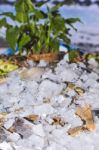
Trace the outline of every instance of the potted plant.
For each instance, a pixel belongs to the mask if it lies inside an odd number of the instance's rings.
[[[15,13],[7,12],[0,14],[1,17],[2,15],[2,19],[0,21],[0,27],[4,26],[6,29],[6,39],[9,43],[9,47],[13,49],[15,53],[17,48],[18,48],[18,54],[22,55],[25,52],[27,56],[28,56],[37,61],[41,59],[46,59],[44,60],[53,59],[57,59],[59,54],[59,50],[60,40],[69,45],[70,44],[70,40],[69,36],[70,26],[75,29],[73,26],[74,22],[81,21],[77,18],[72,18],[64,19],[61,15],[59,11],[59,8],[64,4],[60,2],[59,4],[55,5],[50,8],[47,5],[47,10],[45,11],[41,10],[41,6],[45,4],[48,1],[40,2],[39,2],[34,5],[31,0],[17,0],[15,4]],[[12,25],[8,22],[7,21],[6,17],[8,17],[12,20],[14,21],[14,25]]]

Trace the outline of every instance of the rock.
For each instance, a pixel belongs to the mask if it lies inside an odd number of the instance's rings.
[[[40,115],[40,116],[44,116],[52,114],[55,112],[54,108],[49,104],[41,104],[43,105],[34,106],[34,113]]]
[[[29,67],[35,67],[36,65],[36,63],[32,60],[27,60],[27,62],[29,65]]]
[[[40,60],[39,65],[38,63],[38,67],[47,67],[48,64],[49,63],[44,60]]]
[[[77,80],[78,76],[75,72],[75,71],[65,68],[62,68],[58,70],[57,69],[56,74],[57,74],[60,81],[63,82],[75,82],[73,81]]]
[[[70,97],[66,97],[63,95],[58,95],[60,96],[56,96],[51,99],[51,103],[53,107],[58,108],[56,107],[60,108],[60,112],[62,109],[62,108],[66,107],[64,108],[68,107],[72,100]]]
[[[51,143],[47,148],[46,150],[67,150],[67,148],[57,143],[53,142],[51,142]]]
[[[55,74],[57,73],[53,73],[52,70],[49,70],[45,73],[44,74],[42,77],[43,80],[49,79],[50,80],[57,83],[61,83],[59,79],[59,76]]]
[[[9,135],[8,140],[12,142],[17,143],[17,141],[21,139],[20,135],[16,133],[13,133]]]
[[[27,121],[23,119],[17,118],[15,122],[14,123],[10,129],[9,127],[9,131],[15,132],[19,134],[22,138],[26,138],[30,137],[33,133],[33,125]]]
[[[33,128],[34,135],[35,134],[41,137],[45,137],[44,129],[43,128],[42,124],[37,124],[39,125],[34,125]]]
[[[30,148],[31,150],[34,150],[37,149],[37,150],[42,150],[44,148],[44,139],[41,137],[34,134],[29,137],[25,139],[23,139],[17,142],[17,145],[19,145],[20,146],[21,145],[21,147],[24,147],[24,148],[27,147],[27,148]],[[25,149],[28,150],[28,149]],[[33,149],[32,148],[33,148]]]
[[[8,139],[8,135],[4,129],[2,128],[0,128],[0,143],[1,143],[7,140]],[[4,150],[5,150],[5,149],[4,148]]]
[[[76,96],[76,92],[73,90],[71,90],[66,93],[71,97]]]
[[[29,91],[28,93],[28,90],[24,92],[19,95],[19,99],[18,103],[19,101],[19,106],[22,107],[27,108],[25,107],[33,105],[33,99],[35,100],[35,94],[34,97],[33,96]],[[28,100],[28,104],[27,102]]]
[[[23,82],[20,80],[13,79],[13,83],[11,80],[8,80],[7,85],[7,94],[15,96],[19,95],[23,90],[24,88],[24,82]]]
[[[2,142],[0,145],[0,149],[3,150],[13,150],[13,146],[9,143],[5,142]]]
[[[27,79],[31,79],[36,81],[41,79],[39,78],[44,74],[45,70],[44,68],[34,67],[33,68],[27,69],[26,68],[22,70],[19,74],[21,79],[26,80]]]
[[[31,148],[19,146],[15,146],[16,149],[14,150],[34,150],[34,148]],[[36,150],[36,149],[35,148],[35,150]]]
[[[15,120],[13,119],[15,118],[10,118],[6,120],[4,124],[4,127],[7,129],[9,129],[13,124]]]
[[[38,91],[39,84],[35,81],[27,81],[29,82],[25,82],[25,91],[27,91],[27,90],[32,94],[34,99],[35,99],[36,95],[37,95]]]
[[[74,113],[78,105],[80,107],[86,104],[92,104],[92,110],[98,109],[99,103],[99,81],[98,83],[99,75],[96,73],[91,71],[91,72],[86,71],[86,67],[82,64],[78,64],[72,63],[70,64],[66,62],[65,58],[56,65],[54,66],[48,66],[48,70],[43,68],[47,65],[43,60],[38,65],[39,67],[35,67],[21,70],[21,69],[15,72],[9,74],[5,83],[0,85],[0,107],[1,115],[3,112],[7,112],[7,116],[4,120],[3,125],[0,129],[0,149],[5,150],[14,150],[12,149],[19,150],[68,150],[66,149],[75,150],[88,150],[86,149],[96,150],[98,145],[98,141],[99,133],[98,135],[99,127],[99,117],[95,118],[96,129],[93,133],[89,133],[84,131],[79,136],[74,138],[68,135],[69,128],[73,128],[78,127],[83,125],[82,120]],[[89,122],[85,125],[88,129],[90,120],[89,118]],[[82,94],[82,89],[86,92]],[[73,104],[73,98],[76,100]],[[20,76],[24,78],[20,79]],[[37,66],[37,64],[33,65]]]
[[[88,64],[93,66],[94,67],[98,68],[97,67],[99,66],[96,60],[94,59],[96,58],[91,58],[88,60]]]
[[[52,97],[51,101],[52,105],[56,103],[62,104],[61,103],[66,100],[66,99],[63,95],[60,95]]]
[[[48,99],[52,98],[52,97],[57,95],[61,93],[61,91],[65,88],[65,84],[58,84],[48,80],[44,80],[40,85],[39,87],[38,98],[36,99],[41,100],[44,98],[50,98]]]

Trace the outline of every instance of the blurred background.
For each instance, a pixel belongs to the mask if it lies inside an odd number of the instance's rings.
[[[78,23],[74,26],[79,30],[77,32],[73,31],[71,31],[72,37],[71,36],[72,41],[72,45],[73,44],[77,46],[81,49],[85,51],[99,51],[99,0],[49,0],[49,4],[56,4],[62,1],[64,2],[64,6],[60,9],[61,14],[66,18],[71,17],[77,17],[81,19],[82,23]],[[0,0],[0,13],[9,11],[14,12],[14,8],[13,5],[15,1],[16,0]],[[3,27],[0,31],[0,47],[6,47],[8,46],[6,41],[5,40],[5,30]],[[38,1],[36,0],[31,0],[35,3]],[[37,0],[39,1],[41,0]],[[10,19],[9,21],[11,21]]]

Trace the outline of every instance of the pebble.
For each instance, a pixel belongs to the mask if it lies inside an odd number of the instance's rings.
[[[39,78],[44,74],[45,70],[46,69],[38,67],[34,67],[29,69],[24,68],[22,71],[21,70],[19,74],[21,79],[26,80],[31,80],[29,79],[37,81],[41,79]]]
[[[3,150],[13,150],[13,146],[9,143],[5,142],[2,142],[0,145],[0,149]]]
[[[37,124],[39,125],[34,125],[33,128],[34,135],[35,134],[41,137],[45,137],[44,129],[43,128],[42,124]]]
[[[46,62],[42,60],[39,64],[32,64],[32,62],[29,62],[30,64],[29,68],[20,69],[9,74],[7,79],[5,83],[0,85],[0,112],[6,112],[7,114],[6,118],[4,121],[3,127],[0,128],[0,145],[2,150],[13,150],[15,147],[15,150],[70,150],[88,150],[86,149],[94,150],[98,150],[98,145],[99,129],[99,118],[95,119],[96,127],[96,131],[90,132],[84,132],[74,138],[67,134],[68,129],[82,125],[83,123],[80,117],[76,116],[75,113],[77,106],[75,105],[83,106],[87,103],[91,105],[93,110],[98,109],[99,103],[99,81],[98,83],[99,75],[94,72],[87,73],[85,64],[80,64],[72,63],[70,64],[64,59],[51,69],[52,66],[48,66]],[[81,96],[79,95],[75,103],[71,100],[77,93],[73,90],[66,91],[67,85],[68,87],[68,82],[72,83],[79,87],[83,88],[86,92]],[[25,117],[31,115],[39,115],[39,120],[35,122],[27,120]],[[53,123],[53,118],[63,118],[66,123],[62,125],[57,120],[57,123]],[[15,127],[15,132],[12,133],[7,130],[11,127]]]
[[[92,65],[92,66],[97,68],[99,66],[97,62],[94,58],[92,58],[88,60],[88,64],[91,65]]]
[[[44,100],[42,99],[47,98],[49,99],[52,98],[52,97],[57,95],[60,94],[65,87],[65,84],[61,84],[63,83],[59,84],[55,83],[49,80],[45,80],[40,84],[38,94],[38,98],[36,99],[40,100]]]
[[[69,150],[67,148],[61,145],[54,142],[51,142],[51,143],[46,150]]]
[[[39,65],[38,63],[38,67],[47,67],[48,66],[48,62],[43,60],[40,60]]]
[[[43,105],[34,106],[34,113],[40,115],[40,116],[44,116],[52,114],[56,111],[55,110],[50,104],[41,104]]]

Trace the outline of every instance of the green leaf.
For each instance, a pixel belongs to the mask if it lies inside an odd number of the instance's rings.
[[[1,59],[0,60],[0,75],[1,77],[2,73],[6,75],[8,73],[12,71],[17,69],[19,67],[17,65],[13,64],[12,65],[9,61],[7,62],[6,62]]]
[[[10,47],[14,50],[16,49],[16,45],[19,34],[18,29],[15,27],[10,27],[12,28],[8,28],[6,32],[6,39],[8,42]]]
[[[61,33],[58,37],[64,41],[65,43],[69,45],[71,41],[68,37],[66,37],[68,36],[63,33]]]
[[[48,2],[50,0],[45,0],[47,1],[41,1],[36,3],[36,6],[39,7],[40,7]]]
[[[18,0],[15,5],[16,11],[16,18],[19,22],[26,23],[29,21],[29,15],[30,13],[35,11],[35,9],[33,3],[32,4],[31,0]]]
[[[28,18],[29,17],[22,12],[18,12],[16,15],[17,22],[18,21],[22,23],[23,23],[27,22]]]
[[[72,24],[77,23],[75,22],[80,22],[82,21],[78,18],[67,18],[69,19],[65,19],[65,23]]]
[[[32,17],[36,19],[34,20],[38,20],[37,21],[41,19],[43,19],[47,17],[47,14],[40,10],[35,10],[35,12],[32,16],[31,14],[31,19]]]
[[[1,14],[0,15],[0,16],[4,16],[9,17],[13,20],[15,20],[15,15],[14,17],[13,13],[9,12],[5,12]]]
[[[63,31],[65,27],[65,23],[64,19],[59,16],[56,16],[56,17],[52,19],[52,27],[56,29],[54,30],[57,30],[59,33],[60,30]]]
[[[32,2],[30,1],[32,0],[26,0],[26,2],[25,2],[28,8],[28,11],[29,13],[34,11],[35,9],[35,8]]]
[[[17,1],[15,5],[16,11],[16,20],[18,20],[20,22],[24,23],[28,21],[28,15],[27,11],[28,13],[28,8],[24,0],[18,0],[18,3]]]
[[[78,18],[67,18],[69,19],[65,19],[65,23],[72,27],[76,32],[78,30],[72,25],[75,23],[80,22],[82,21]]]
[[[53,12],[57,11],[58,9],[64,5],[64,4],[65,3],[61,2],[51,8],[50,11]]]
[[[5,27],[9,26],[6,21],[6,18],[4,18],[0,20],[0,28],[3,27]]]
[[[75,61],[73,60],[79,56],[79,51],[78,50],[74,50],[73,52],[73,50],[69,52],[69,58],[70,62]]]
[[[31,40],[30,36],[25,33],[24,33],[19,42],[19,48],[20,52],[22,52],[22,48]]]

